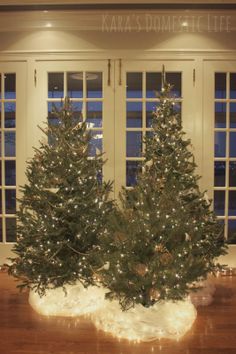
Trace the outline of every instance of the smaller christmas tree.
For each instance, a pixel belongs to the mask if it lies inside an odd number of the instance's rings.
[[[181,300],[195,287],[194,283],[206,277],[209,272],[213,272],[219,267],[214,261],[216,257],[225,253],[222,227],[211,210],[208,202],[200,191],[197,183],[199,178],[194,172],[196,167],[193,155],[189,149],[190,140],[185,138],[182,128],[180,115],[175,108],[175,101],[171,94],[171,88],[169,84],[165,84],[160,94],[158,106],[153,116],[152,126],[153,130],[145,139],[145,152],[142,167],[143,172],[138,174],[137,185],[131,190],[123,190],[121,194],[122,208],[114,214],[107,236],[103,239],[104,261],[110,262],[110,269],[101,269],[101,278],[103,282],[110,290],[108,297],[118,299],[123,309],[127,309],[135,304],[141,304],[148,307],[161,300]]]
[[[21,287],[27,287],[34,288],[40,294],[44,294],[46,289],[72,284],[78,280],[85,286],[96,283],[93,268],[100,264],[96,253],[99,248],[99,237],[107,223],[110,213],[113,208],[113,202],[109,198],[111,187],[111,182],[101,182],[101,175],[104,162],[100,151],[95,157],[90,157],[91,134],[87,129],[86,123],[76,116],[70,101],[66,99],[61,110],[53,112],[53,124],[48,123],[46,129],[41,129],[46,136],[47,142],[40,142],[40,147],[35,150],[35,154],[32,160],[28,162],[26,173],[28,183],[21,188],[22,196],[19,201],[17,240],[13,250],[17,255],[9,269],[9,273],[21,280]]]

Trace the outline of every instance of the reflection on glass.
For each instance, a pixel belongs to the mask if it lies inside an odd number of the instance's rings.
[[[153,115],[156,110],[156,109],[158,105],[158,103],[154,102],[146,102],[146,127],[151,127],[152,125]]]
[[[229,191],[229,206],[228,215],[231,216],[236,216],[236,191]]]
[[[64,73],[62,72],[58,72],[56,73],[48,73],[48,97],[51,98],[63,98],[64,96],[64,90],[63,86],[64,80]]]
[[[16,97],[16,75],[14,74],[5,74],[5,99],[15,99]]]
[[[229,164],[229,186],[232,187],[236,187],[236,161],[230,161]]]
[[[161,89],[161,83],[162,85],[161,78],[161,73],[159,72],[147,72],[146,75],[146,97],[149,98],[156,98]]]
[[[221,186],[225,186],[225,171],[226,163],[223,161],[217,161],[216,163],[215,161],[214,178],[214,186],[216,187]]]
[[[214,210],[217,216],[223,216],[225,211],[225,191],[214,191]]]
[[[13,102],[9,102],[4,104],[5,118],[5,128],[15,128],[15,124],[16,110],[16,104]]]
[[[230,73],[230,97],[231,99],[235,99],[236,97],[236,73]]]
[[[226,155],[226,133],[224,132],[215,132],[215,157],[225,157]]]
[[[86,79],[87,97],[90,98],[102,98],[102,73],[100,72],[87,72],[86,75]]]
[[[226,103],[216,102],[215,105],[215,128],[225,128],[226,126]]]
[[[141,165],[139,161],[127,161],[126,164],[126,185],[127,187],[134,186],[137,182],[137,175],[141,170]]]
[[[129,157],[141,157],[142,151],[142,133],[140,132],[127,132],[126,135],[126,156]]]
[[[0,242],[3,242],[3,238],[2,227],[2,218],[0,218]]]
[[[67,96],[71,98],[82,98],[83,96],[83,73],[81,72],[68,72],[67,75]]]
[[[92,131],[91,130],[92,138],[89,145],[89,156],[92,157],[98,154],[102,153],[102,142],[103,136],[102,131]]]
[[[236,103],[230,103],[230,128],[236,128]]]
[[[226,73],[216,73],[215,76],[215,98],[226,98]]]
[[[6,241],[9,242],[15,242],[16,240],[16,218],[6,218]]]
[[[101,127],[102,125],[102,102],[87,102],[86,121],[88,124],[89,122],[88,127],[92,128],[95,127]]]
[[[176,97],[181,97],[182,95],[182,89],[181,76],[181,72],[167,72],[166,75],[166,80],[169,84],[173,85],[172,94]]]
[[[230,132],[230,157],[236,157],[236,132]]]
[[[5,156],[9,157],[13,157],[16,156],[15,136],[15,132],[5,132]]]
[[[141,98],[142,96],[142,72],[135,72],[131,73],[127,73],[127,98]]]
[[[228,243],[232,244],[236,244],[236,220],[230,220],[229,218],[228,223],[228,239],[227,237]]]
[[[5,192],[6,214],[15,214],[16,212],[16,190],[9,190],[11,189],[5,191]]]
[[[15,186],[16,184],[16,165],[15,161],[5,161],[5,185],[11,186]]]
[[[142,127],[142,102],[127,102],[126,106],[127,122],[127,127]]]

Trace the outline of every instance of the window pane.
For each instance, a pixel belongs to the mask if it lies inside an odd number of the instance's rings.
[[[140,170],[141,172],[141,165],[139,161],[127,161],[126,164],[126,186],[134,186],[137,182],[137,174]]]
[[[6,218],[6,241],[9,242],[15,242],[16,240],[16,218]]]
[[[16,104],[14,102],[4,103],[5,119],[5,128],[15,128],[16,109]]]
[[[226,98],[226,73],[216,73],[215,76],[215,98]]]
[[[58,119],[57,112],[59,112],[62,107],[62,102],[48,102],[48,124],[51,125],[58,125]]]
[[[6,190],[5,193],[6,210],[6,214],[15,214],[16,212],[16,190]]]
[[[2,141],[1,136],[1,130],[0,132],[0,158],[2,155],[2,142],[1,139]],[[1,165],[0,167],[0,172],[1,170]]]
[[[232,187],[236,187],[236,162],[234,161],[230,161],[229,164],[229,186]]]
[[[226,126],[226,103],[216,102],[215,105],[215,128],[225,128]]]
[[[226,163],[224,162],[218,161],[220,162],[215,162],[215,166],[214,185],[216,187],[221,186],[225,186],[225,171]]]
[[[63,98],[64,96],[64,84],[63,86],[64,80],[64,73],[48,73],[48,97],[51,98]]]
[[[68,71],[67,76],[67,96],[71,98],[82,98],[83,96],[83,73],[81,72],[73,72],[69,73]]]
[[[127,127],[142,127],[142,102],[127,102],[126,108],[127,120]]]
[[[214,210],[217,216],[223,216],[225,212],[225,191],[215,191],[214,194]]]
[[[0,128],[2,125],[2,105],[0,101]]]
[[[15,132],[5,132],[5,156],[9,157],[13,157],[16,156],[15,139]]]
[[[101,98],[102,96],[102,73],[100,72],[87,72],[86,75],[87,98]]]
[[[232,244],[236,244],[236,220],[228,220],[228,243]]]
[[[129,157],[141,157],[142,149],[142,133],[140,132],[127,132],[126,135],[127,142],[126,147],[126,156]]]
[[[147,72],[146,75],[146,97],[151,98],[156,98],[158,93],[161,89],[161,83],[162,85],[161,79],[162,81],[160,72]]]
[[[0,188],[0,214],[2,214],[2,191]]]
[[[2,97],[2,76],[0,73],[0,100]]]
[[[228,215],[231,216],[236,216],[236,191],[229,191],[229,208]]]
[[[154,113],[155,112],[158,105],[158,103],[154,102],[147,102],[146,105],[146,127],[150,127],[152,126],[152,122]]]
[[[230,132],[230,157],[236,157],[236,132]]]
[[[141,98],[142,96],[142,74],[141,72],[137,72],[135,73],[127,73],[127,98]]]
[[[2,227],[2,218],[0,218],[0,242],[3,242],[3,238]]]
[[[230,106],[230,128],[236,128],[236,103],[231,103]]]
[[[230,76],[230,98],[232,99],[236,98],[236,73],[231,73]]]
[[[73,102],[73,106],[72,104],[73,110],[73,119],[75,123],[81,122],[83,119],[83,112],[82,114],[83,107],[83,103],[81,102]]]
[[[179,72],[167,72],[166,75],[166,80],[169,84],[173,85],[172,92],[173,95],[177,97],[181,97],[182,95],[181,75],[181,73]]]
[[[89,145],[89,156],[96,156],[94,155],[98,154],[102,153],[102,140],[103,136],[102,131],[92,131],[91,134],[92,134],[92,138]]]
[[[16,184],[16,165],[15,161],[5,161],[5,185],[11,186],[15,186]]]
[[[87,123],[91,123],[89,125],[90,128],[97,127],[101,127],[102,125],[102,102],[87,102],[87,109],[86,116],[87,114],[86,121]]]
[[[5,99],[15,99],[16,97],[16,75],[14,74],[5,74]]]
[[[215,157],[225,157],[226,155],[226,133],[224,132],[215,132]]]

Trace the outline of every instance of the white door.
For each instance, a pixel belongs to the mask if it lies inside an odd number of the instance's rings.
[[[25,89],[26,77],[26,68],[25,63],[10,62],[6,63],[0,62],[0,117],[1,121],[0,130],[1,144],[0,149],[1,153],[0,158],[1,162],[0,169],[0,255],[0,265],[6,262],[8,257],[12,256],[11,251],[12,246],[16,239],[16,197],[18,197],[18,186],[24,183],[26,131],[25,115],[26,101]]]
[[[194,68],[194,61],[156,60],[123,60],[116,62],[115,81],[116,92],[115,99],[115,194],[117,198],[122,186],[131,187],[136,181],[136,173],[139,168],[142,152],[145,148],[142,144],[142,138],[151,130],[150,125],[153,111],[158,103],[156,91],[160,91],[162,82],[162,69],[164,63],[166,75],[166,81],[174,85],[173,94],[176,99],[176,105],[181,113],[184,129],[188,135],[192,140],[194,146],[195,136],[195,103],[194,96],[195,87],[193,78]]]
[[[204,161],[204,183],[214,201],[214,210],[218,217],[224,225],[224,234],[229,244],[229,252],[227,256],[221,258],[222,262],[236,268],[236,61],[231,60],[229,61],[207,61],[204,65]]]

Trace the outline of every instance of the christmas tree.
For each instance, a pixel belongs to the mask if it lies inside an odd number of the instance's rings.
[[[220,266],[214,263],[214,259],[225,252],[226,247],[223,238],[223,229],[210,209],[210,204],[205,196],[205,192],[200,191],[197,183],[199,178],[195,173],[196,166],[193,155],[190,149],[191,141],[186,139],[181,124],[181,118],[175,107],[175,100],[172,96],[170,84],[164,84],[159,97],[159,103],[153,116],[151,133],[147,134],[144,140],[145,146],[144,160],[142,164],[142,172],[138,173],[137,184],[132,190],[123,190],[121,194],[122,208],[113,215],[107,235],[103,240],[104,262],[110,262],[110,268],[101,270],[101,280],[111,291],[106,295],[112,299],[119,299],[122,309],[126,310],[136,304],[141,304],[148,307],[161,300],[181,300],[191,291],[197,287],[196,282],[205,278],[209,272],[213,272]]]
[[[9,273],[21,280],[20,287],[28,287],[33,288],[41,295],[45,293],[46,289],[60,287],[68,284],[72,284],[78,280],[85,286],[95,283],[94,270],[99,262],[97,256],[97,251],[99,247],[99,236],[103,231],[109,217],[109,213],[113,208],[113,202],[108,198],[111,190],[111,182],[101,182],[102,168],[104,163],[102,153],[98,152],[95,157],[90,157],[91,141],[92,135],[87,129],[86,123],[74,112],[70,101],[66,99],[60,110],[54,110],[45,129],[41,128],[46,138],[35,151],[34,157],[28,163],[26,173],[28,181],[21,189],[22,196],[19,201],[18,222],[18,238],[13,250],[17,254],[16,258],[11,259],[12,264],[9,268]]]

